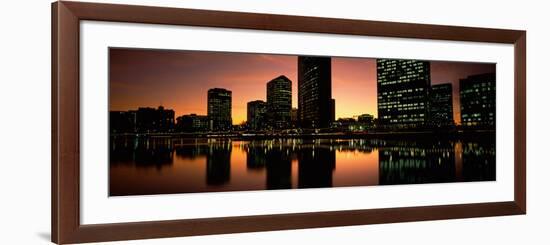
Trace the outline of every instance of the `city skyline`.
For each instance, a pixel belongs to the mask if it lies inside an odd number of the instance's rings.
[[[205,97],[208,90],[215,87],[224,88],[233,92],[232,98],[231,113],[233,124],[239,124],[247,119],[247,102],[258,100],[266,101],[266,84],[273,79],[282,75],[288,77],[292,83],[292,107],[297,108],[298,99],[297,56],[189,51],[142,50],[126,49],[110,49],[110,101],[109,110],[114,111],[134,110],[140,107],[155,107],[159,105],[175,110],[176,117],[189,114],[207,115],[207,101]],[[336,101],[335,110],[335,119],[353,117],[364,114],[371,114],[378,118],[377,107],[377,94],[376,59],[332,57],[332,98]],[[460,114],[458,88],[459,80],[478,73],[495,72],[495,64],[469,63],[431,61],[431,84],[453,83],[453,117],[456,123],[460,123]]]
[[[281,189],[322,188],[355,186],[435,183],[495,180],[496,64],[486,64],[438,62],[404,59],[360,59],[311,56],[293,56],[198,52],[111,50],[111,107],[109,112],[110,150],[110,195],[158,194]]]

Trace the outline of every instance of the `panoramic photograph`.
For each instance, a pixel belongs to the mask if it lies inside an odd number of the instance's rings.
[[[110,47],[109,55],[109,196],[119,196],[264,190],[371,186],[486,181],[496,181],[496,64],[481,63],[377,58],[363,58],[196,51],[117,48]]]

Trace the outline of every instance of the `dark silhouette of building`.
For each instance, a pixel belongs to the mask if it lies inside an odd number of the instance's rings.
[[[136,130],[136,111],[110,111],[109,116],[109,122],[110,132],[113,133],[134,133]]]
[[[208,116],[202,115],[191,114],[187,115],[183,115],[177,118],[176,121],[176,127],[177,131],[182,132],[205,132],[209,130],[209,123]]]
[[[157,128],[158,124],[158,114],[155,108],[146,107],[144,108],[139,108],[136,112],[136,128],[138,132],[155,132]]]
[[[172,132],[174,128],[175,122],[174,123],[175,114],[174,110],[170,109],[164,109],[164,107],[163,106],[159,106],[157,110],[158,112],[158,127],[161,132]]]
[[[333,123],[333,127],[345,132],[350,131],[354,131],[355,127],[358,126],[357,120],[356,120],[353,118],[339,118]]]
[[[430,93],[430,105],[429,103],[430,111],[430,125],[435,126],[449,126],[454,124],[453,113],[453,108],[452,83],[446,83],[444,84],[432,85]]]
[[[363,115],[359,115],[357,120],[359,124],[360,124],[367,128],[370,128],[374,126],[374,116],[369,114],[361,114]]]
[[[163,106],[159,106],[157,109],[148,107],[137,108],[139,110],[121,111],[110,111],[109,115],[110,129],[110,133],[166,133],[173,132],[175,127],[174,117],[175,113],[173,110],[164,108]]]
[[[334,101],[332,100],[331,85],[331,57],[318,57],[298,56],[298,111],[300,126],[306,128],[328,128],[334,119]]]
[[[256,130],[261,130],[265,128],[267,120],[266,119],[267,107],[267,103],[263,101],[259,100],[255,100],[257,101],[252,101],[247,103],[247,124],[249,128],[249,129]]]
[[[207,114],[210,121],[210,130],[215,131],[226,131],[231,129],[232,123],[231,111],[232,105],[232,92],[228,90],[221,88],[213,88],[208,90],[208,103]]]
[[[291,127],[294,128],[298,127],[299,123],[298,116],[298,109],[296,108],[292,108],[291,111]]]
[[[336,113],[335,102],[336,104],[335,99],[331,99],[330,102],[330,111],[329,120],[330,120],[329,124],[335,121]]]
[[[372,115],[368,114],[364,114],[357,116],[357,119],[353,118],[340,118],[334,122],[333,123],[333,128],[335,128],[343,132],[361,132],[371,128],[374,127],[374,118]]]
[[[463,79],[460,79],[459,85],[461,110],[461,124],[464,126],[489,126],[494,127],[496,115],[496,73],[487,73],[485,74],[473,75]]]
[[[281,129],[290,127],[291,114],[292,104],[292,82],[285,76],[280,76],[272,80],[267,83],[267,116],[270,128]]]
[[[428,109],[428,97],[430,85],[430,65],[428,61],[384,59],[377,59],[377,83],[378,105],[378,116],[379,124],[384,127],[399,128],[405,128],[422,126],[427,123],[429,110]]]
[[[166,109],[165,110],[163,106],[159,106],[158,109],[148,107],[140,108],[135,112],[136,116],[136,132],[145,133],[155,133],[172,132],[174,128],[174,111],[170,109]]]

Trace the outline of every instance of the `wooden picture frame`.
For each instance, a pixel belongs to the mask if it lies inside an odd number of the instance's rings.
[[[154,7],[59,1],[52,4],[52,170],[51,174],[52,208],[52,241],[59,244],[200,235],[341,226],[447,219],[526,214],[526,31],[418,24],[292,16]],[[515,89],[514,108],[515,117],[514,126],[514,201],[503,202],[357,210],[214,218],[90,225],[82,225],[80,221],[80,152],[79,32],[79,22],[83,20],[87,20],[208,27],[234,28],[299,32],[442,40],[483,42],[513,44],[515,58],[514,85]]]

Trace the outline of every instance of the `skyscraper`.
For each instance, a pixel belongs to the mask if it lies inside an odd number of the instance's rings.
[[[464,79],[460,79],[459,85],[461,109],[461,124],[464,126],[495,126],[496,110],[496,73],[486,73],[484,74],[472,75]]]
[[[453,113],[453,107],[452,84],[450,83],[446,83],[444,84],[432,85],[430,92],[430,105],[429,103],[430,111],[430,124],[433,126],[449,126],[454,124]]]
[[[255,100],[257,101],[252,101],[247,103],[247,124],[250,129],[255,130],[260,130],[265,128],[266,122],[267,103],[263,101],[259,100]]]
[[[428,116],[428,105],[430,82],[430,65],[428,61],[384,59],[377,59],[377,82],[378,104],[378,112],[379,122],[381,126],[402,128],[422,126],[427,122]]]
[[[267,83],[267,116],[269,124],[272,128],[281,129],[290,127],[292,103],[292,88],[291,81],[285,76],[280,76]]]
[[[318,57],[298,56],[298,114],[301,126],[305,128],[327,128],[334,119],[332,109],[334,104],[332,100],[331,87],[331,57]]]
[[[210,121],[210,130],[215,131],[223,131],[231,129],[232,123],[231,110],[232,96],[232,92],[228,90],[221,88],[213,88],[208,90],[208,103],[207,114]]]

